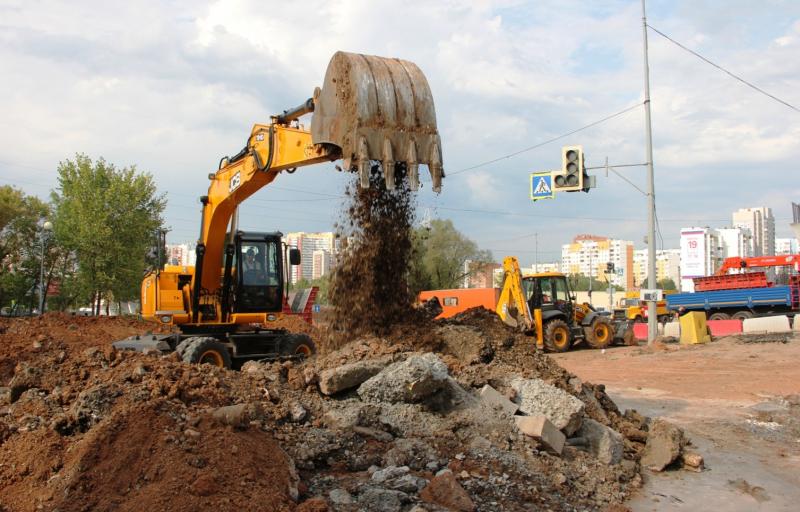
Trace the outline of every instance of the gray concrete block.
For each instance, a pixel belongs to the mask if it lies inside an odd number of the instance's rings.
[[[588,444],[589,451],[602,462],[609,465],[618,464],[622,459],[624,446],[622,435],[614,430],[591,419],[585,418],[581,427],[578,432],[578,436],[585,438]]]
[[[505,397],[491,386],[487,384],[480,390],[479,394],[483,402],[495,409],[497,409],[511,416],[515,414],[519,408],[519,406]]]
[[[788,316],[784,315],[775,316],[746,319],[743,322],[743,333],[755,333],[759,332],[774,333],[784,333],[792,331]]]
[[[664,325],[664,336],[669,337],[680,338],[681,333],[680,324],[679,322],[669,322]]]
[[[543,415],[568,436],[572,435],[580,427],[585,407],[582,401],[568,393],[539,379],[516,379],[511,382],[511,387],[517,391],[515,402],[519,404],[519,410],[527,415]]]
[[[543,415],[537,416],[516,416],[515,421],[517,428],[526,435],[532,437],[544,445],[547,450],[561,455],[567,437],[551,422]]]

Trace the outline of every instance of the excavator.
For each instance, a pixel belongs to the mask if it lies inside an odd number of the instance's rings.
[[[164,266],[146,274],[141,285],[141,316],[173,329],[176,333],[139,335],[114,343],[116,349],[176,351],[183,361],[230,368],[240,366],[245,360],[308,356],[317,350],[310,337],[273,327],[282,314],[290,265],[300,265],[300,252],[284,243],[280,232],[246,232],[238,229],[238,206],[263,187],[270,185],[281,173],[291,174],[301,167],[342,159],[341,169],[358,173],[360,186],[368,189],[374,161],[379,161],[387,189],[393,189],[405,178],[413,191],[420,187],[419,165],[427,165],[435,193],[440,191],[444,173],[433,99],[426,78],[417,65],[405,60],[341,52],[335,53],[329,62],[322,87],[314,89],[313,96],[298,106],[275,115],[265,124],[255,124],[243,148],[233,156],[222,157],[216,171],[209,174],[208,193],[201,197],[200,231],[194,267]],[[301,116],[312,114],[310,130],[300,123]]]
[[[509,256],[503,260],[503,285],[496,307],[496,312],[505,323],[526,333],[535,335],[537,348],[557,352],[567,352],[574,343],[584,341],[593,348],[605,348],[614,341],[614,327],[609,317],[598,312],[588,303],[579,304],[571,293],[567,278],[564,274],[553,272],[540,273],[522,276],[517,257]]]

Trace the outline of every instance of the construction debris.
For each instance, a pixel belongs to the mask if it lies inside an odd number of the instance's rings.
[[[640,463],[645,467],[653,471],[662,471],[678,459],[686,443],[682,430],[676,426],[664,420],[658,419],[651,423],[648,434],[646,446]]]
[[[563,431],[567,436],[571,436],[580,428],[585,408],[585,404],[579,399],[569,393],[547,383],[540,379],[516,379],[511,382],[512,387],[517,393],[516,401],[519,405],[519,410],[523,413],[530,415],[540,414],[546,416],[558,429]]]
[[[576,434],[585,440],[591,453],[599,460],[604,463],[613,465],[621,462],[623,454],[623,436],[614,430],[590,418],[585,418]]]
[[[536,416],[517,416],[514,418],[517,428],[526,435],[532,437],[541,443],[547,450],[559,455],[562,453],[564,445],[566,441],[566,436],[559,430],[543,415]]]

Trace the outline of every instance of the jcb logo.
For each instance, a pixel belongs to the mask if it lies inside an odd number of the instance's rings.
[[[238,171],[236,174],[232,176],[230,181],[229,188],[229,192],[232,192],[239,187],[241,183],[241,179],[240,174]]]

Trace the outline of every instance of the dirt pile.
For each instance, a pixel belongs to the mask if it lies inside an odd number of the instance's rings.
[[[329,298],[333,308],[331,326],[334,331],[345,332],[350,336],[367,333],[385,333],[394,325],[408,319],[413,298],[406,282],[412,253],[412,226],[414,218],[414,196],[405,179],[405,167],[398,164],[395,169],[396,187],[392,190],[387,189],[380,165],[376,164],[371,169],[369,189],[360,188],[356,175],[346,191],[349,201],[345,208],[346,216],[338,230],[346,245],[340,256],[332,275]]]
[[[600,510],[625,500],[641,483],[639,460],[647,439],[649,421],[632,411],[621,413],[600,386],[581,382],[488,312],[473,310],[447,321],[397,325],[384,336],[366,335],[333,352],[301,362],[246,363],[240,372],[183,364],[174,356],[114,352],[109,343],[140,324],[120,319],[90,319],[85,330],[95,332],[90,341],[80,329],[67,329],[55,340],[47,337],[55,319],[6,321],[1,365],[12,368],[0,396],[0,510],[336,510],[439,510],[456,505],[465,510]],[[622,433],[623,459],[617,464],[604,463],[581,443],[565,446],[559,457],[516,429],[513,419],[486,406],[477,391],[487,383],[512,400],[514,379],[539,379],[583,401],[584,417]],[[330,380],[340,386],[329,397],[319,391],[331,371],[357,371],[360,363],[377,366],[353,381],[352,375]],[[45,335],[40,346],[17,361],[10,346],[25,347]],[[381,380],[408,392],[386,394],[373,392]],[[446,496],[458,496],[458,504],[442,502]],[[365,380],[373,381],[359,394]]]

